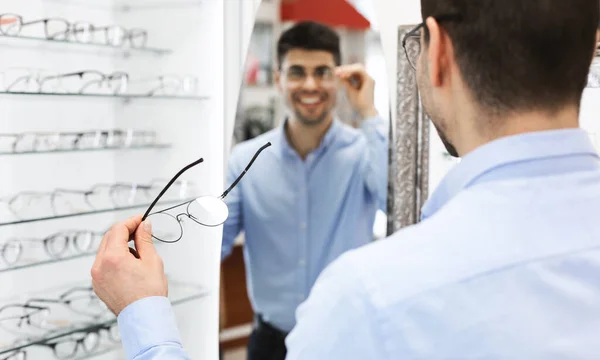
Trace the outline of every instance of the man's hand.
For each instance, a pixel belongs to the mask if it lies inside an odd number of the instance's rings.
[[[159,256],[154,247],[151,235],[151,225],[147,220],[140,226],[142,215],[132,217],[122,222],[115,224],[104,236],[98,250],[96,258],[91,270],[92,282],[95,293],[116,316],[126,307],[132,303],[143,298],[153,296],[167,296],[168,286],[162,260]],[[137,255],[128,245],[129,237],[135,233],[134,238]]]
[[[347,94],[351,105],[361,116],[363,120],[378,115],[374,103],[374,90],[375,82],[369,75],[362,64],[357,63],[355,64],[339,66],[335,69],[336,76],[342,80],[346,88]]]

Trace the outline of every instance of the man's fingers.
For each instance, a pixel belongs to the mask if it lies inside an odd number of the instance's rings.
[[[147,258],[155,255],[156,252],[152,238],[152,225],[149,220],[145,220],[136,230],[134,240],[136,249],[139,254],[140,258]]]
[[[363,76],[366,75],[366,71],[363,65],[361,64],[352,64],[348,65],[344,65],[337,67],[335,71],[336,75],[337,75],[343,78],[346,78],[353,75],[357,75],[358,74]]]
[[[136,215],[114,225],[105,236],[106,244],[105,251],[114,251],[112,250],[121,251],[128,251],[128,243],[132,235],[136,230],[141,222],[142,215]]]
[[[142,215],[137,215],[129,218],[123,221],[121,224],[126,227],[129,233],[130,234],[134,234],[137,228],[138,228],[142,221]]]

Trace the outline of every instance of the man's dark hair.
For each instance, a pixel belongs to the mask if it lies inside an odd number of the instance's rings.
[[[422,18],[433,17],[455,14],[462,18],[457,21],[441,21],[439,26],[446,30],[454,45],[456,59],[464,80],[469,87],[475,99],[484,110],[496,115],[502,115],[517,111],[534,111],[538,110],[554,112],[566,105],[579,105],[595,47],[595,38],[600,16],[599,0],[436,0],[421,0]],[[429,42],[427,30],[425,31],[425,41]]]
[[[280,68],[287,53],[292,49],[313,50],[318,50],[330,52],[333,55],[336,66],[341,64],[340,38],[338,34],[331,28],[326,25],[317,22],[309,21],[304,21],[296,24],[282,33],[277,44],[277,53],[278,67]]]

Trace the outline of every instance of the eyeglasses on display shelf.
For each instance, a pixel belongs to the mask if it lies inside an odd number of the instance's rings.
[[[107,72],[91,69],[69,72],[59,72],[55,70],[43,68],[11,67],[0,72],[0,89],[2,94],[28,95],[56,95],[112,97],[161,98],[202,99],[198,94],[198,79],[190,75],[161,75],[139,78],[132,78],[130,74],[122,71]],[[131,91],[131,87],[135,88],[135,91]]]
[[[192,96],[197,95],[198,89],[198,80],[196,77],[189,75],[159,75],[161,76],[132,79],[129,81],[133,86],[137,85],[136,90],[134,93],[142,95],[153,96],[162,95],[175,96],[179,95],[184,96]]]
[[[56,189],[50,192],[21,192],[15,195],[0,199],[0,225],[9,225],[28,221],[38,221],[47,219],[113,210],[124,209],[146,205],[159,192],[165,181],[157,179],[147,184],[126,183],[96,184],[90,189],[83,190],[77,189]],[[189,198],[196,190],[196,186],[190,181],[179,181],[169,195],[167,202]]]
[[[158,143],[156,132],[143,130],[131,129],[110,129],[106,130],[94,130],[78,132],[28,132],[11,134],[9,133],[0,133],[0,155],[31,154],[37,153],[68,152],[98,150],[131,149],[156,148],[166,148],[170,145]]]
[[[109,310],[106,306],[95,294],[91,286],[86,286],[84,287],[74,287],[61,294],[57,298],[43,297],[36,297],[29,299],[26,303],[26,305],[30,305],[45,306],[50,308],[54,305],[64,306],[72,315],[80,315],[92,318],[99,318],[109,314]]]
[[[23,268],[46,263],[50,263],[62,260],[71,259],[87,255],[94,255],[101,240],[105,232],[96,232],[89,230],[65,230],[53,234],[43,238],[24,238],[14,237],[4,240],[0,240],[0,272]]]
[[[52,359],[50,358],[70,359],[76,356],[94,355],[106,349],[120,346],[120,337],[116,318],[95,294],[89,282],[83,282],[48,291],[30,295],[26,302],[0,304],[0,359],[20,355],[19,352],[25,352],[32,358]],[[176,306],[187,302],[204,298],[208,295],[207,290],[201,286],[175,281],[168,276],[168,298],[172,305]],[[52,350],[50,356],[44,348]]]
[[[50,311],[48,307],[23,304],[8,304],[0,307],[0,330],[15,335],[30,335],[30,334],[42,331],[46,331],[50,329],[45,321]]]
[[[84,331],[78,332],[45,342],[38,344],[47,347],[51,349],[55,358],[59,360],[66,360],[75,358],[77,356],[86,356],[95,355],[103,343],[108,343],[113,346],[120,344],[121,340],[117,323],[98,325]]]
[[[156,240],[167,243],[173,243],[179,241],[183,236],[183,227],[182,222],[184,218],[188,218],[201,225],[212,227],[222,225],[227,218],[229,213],[227,206],[223,200],[232,189],[236,186],[252,165],[263,150],[271,146],[270,141],[260,148],[254,155],[244,170],[223,194],[218,197],[210,195],[206,195],[153,213],[151,211],[159,199],[182,174],[191,168],[203,162],[202,158],[188,165],[179,171],[162,190],[146,211],[143,217],[144,221],[147,217],[153,223],[153,236]],[[184,207],[186,212],[181,212],[175,215],[169,213],[169,211],[175,209]]]
[[[65,43],[76,45],[99,46],[121,50],[131,50],[148,52],[160,55],[170,53],[169,50],[148,47],[148,31],[140,28],[127,29],[119,25],[98,25],[83,21],[72,21],[57,17],[25,20],[21,14],[7,13],[0,13],[0,36],[9,37],[24,40],[34,40]],[[25,34],[28,29],[39,34],[33,36]]]
[[[39,92],[44,93],[59,93],[63,92],[69,94],[96,94],[119,95],[125,94],[127,90],[128,79],[129,75],[127,73],[119,71],[111,73],[105,73],[95,70],[83,70],[83,71],[64,73],[43,77],[40,81]]]

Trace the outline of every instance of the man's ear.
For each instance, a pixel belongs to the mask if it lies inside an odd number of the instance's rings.
[[[426,26],[429,33],[429,42],[426,51],[424,61],[428,62],[429,79],[430,79],[432,87],[438,87],[443,85],[443,80],[449,69],[452,55],[452,47],[448,36],[433,17],[428,17],[426,20]]]

